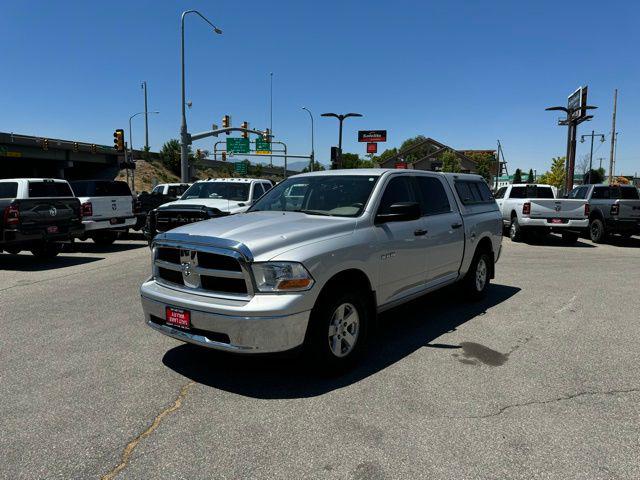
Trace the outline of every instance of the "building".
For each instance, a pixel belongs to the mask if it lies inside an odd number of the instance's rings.
[[[497,178],[497,188],[508,186],[512,184],[514,179],[514,175],[503,175]],[[522,173],[521,175],[522,183],[536,183],[534,178],[533,181],[529,182],[529,177],[528,173]]]

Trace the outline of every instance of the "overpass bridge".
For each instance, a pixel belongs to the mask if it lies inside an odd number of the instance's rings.
[[[47,177],[73,179],[103,178],[114,179],[120,169],[120,163],[124,161],[123,156],[112,147],[108,146],[76,141],[0,132],[0,178],[33,177]]]

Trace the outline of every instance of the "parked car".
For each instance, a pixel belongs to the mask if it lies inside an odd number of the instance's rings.
[[[285,351],[302,347],[317,365],[332,372],[351,364],[361,352],[376,314],[427,293],[457,282],[472,299],[484,296],[501,252],[502,224],[499,209],[484,179],[476,174],[447,174],[410,170],[361,169],[316,172],[293,176],[270,190],[245,213],[192,224],[158,235],[153,242],[153,276],[141,286],[141,297],[146,323],[161,333],[183,341],[210,348],[245,354]]]
[[[578,239],[581,230],[588,226],[589,211],[585,200],[571,199],[557,199],[555,190],[550,185],[534,184],[514,184],[499,189],[495,195],[502,214],[503,223],[512,241],[520,241],[529,233],[547,234],[551,232],[561,233],[563,241],[568,244],[574,244]]]
[[[156,185],[151,192],[142,192],[137,196],[138,210],[136,213],[136,224],[133,228],[137,230],[143,229],[147,219],[148,213],[162,205],[176,200],[192,185],[188,183],[166,183]]]
[[[136,221],[135,211],[136,207],[136,202],[127,183],[123,181],[107,180],[83,180],[71,182],[72,188],[81,203],[82,222],[86,231],[81,239],[91,238],[98,245],[111,245],[119,235],[135,225]]]
[[[591,240],[596,243],[605,242],[609,234],[617,234],[627,237],[640,234],[640,196],[636,187],[632,185],[584,185],[573,189],[568,196],[573,199],[588,202],[589,208],[588,221],[588,230]]]
[[[16,254],[23,250],[29,250],[35,256],[46,258],[54,257],[59,251],[59,242],[68,241],[84,232],[80,216],[80,203],[65,180],[36,178],[24,178],[20,179],[0,179],[0,209],[3,213],[0,219],[0,251]]]
[[[149,242],[159,233],[164,232],[183,225],[209,219],[245,212],[252,204],[256,200],[273,186],[268,180],[244,178],[214,178],[196,182],[183,193],[179,200],[165,204],[149,212],[144,230],[145,236]]]

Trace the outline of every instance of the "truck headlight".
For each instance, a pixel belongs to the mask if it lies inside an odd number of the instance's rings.
[[[302,264],[293,262],[260,262],[252,264],[252,269],[257,289],[261,292],[301,291],[310,289],[314,282],[313,278]]]

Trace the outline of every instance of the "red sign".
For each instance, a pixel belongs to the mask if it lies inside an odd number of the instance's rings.
[[[367,143],[366,152],[369,154],[377,153],[377,143]]]
[[[166,321],[169,325],[185,329],[190,329],[190,312],[186,310],[178,309],[170,307],[166,307]]]
[[[405,162],[396,162],[395,164],[395,168],[398,169],[408,169],[407,163]]]
[[[387,142],[387,130],[371,130],[369,131],[358,131],[358,142],[367,142],[371,143],[376,142]]]

